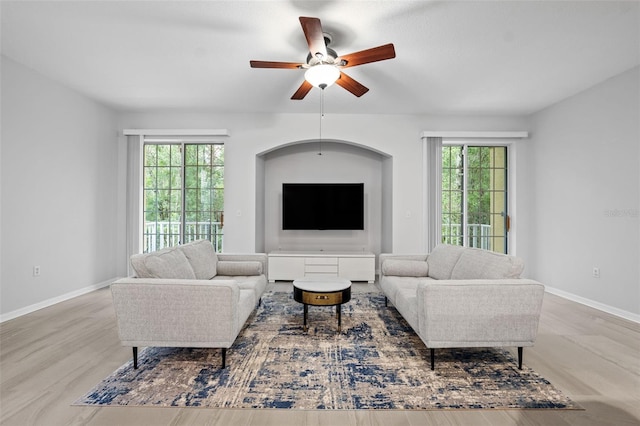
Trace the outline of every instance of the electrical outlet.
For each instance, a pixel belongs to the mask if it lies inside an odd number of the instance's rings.
[[[600,278],[600,269],[598,267],[594,267],[592,271],[592,276],[595,278]]]
[[[33,269],[33,276],[36,277],[40,276],[41,271],[41,267],[39,266],[34,266]]]

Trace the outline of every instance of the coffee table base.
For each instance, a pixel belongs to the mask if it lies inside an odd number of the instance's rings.
[[[304,307],[303,311],[304,309],[303,331],[307,332],[308,330],[307,319],[308,321],[308,310],[309,304],[304,303],[303,305]],[[338,331],[340,334],[341,330],[341,304],[337,305],[336,306],[336,315],[338,322]]]

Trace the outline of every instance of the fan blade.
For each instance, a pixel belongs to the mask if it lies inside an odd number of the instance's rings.
[[[292,69],[297,69],[301,68],[302,64],[298,63],[284,62],[264,61],[250,60],[250,66],[253,68],[269,68]]]
[[[346,65],[338,65],[344,67],[350,67],[373,62],[395,58],[395,51],[393,43],[388,44],[341,56],[336,61],[337,65],[342,61],[346,61]]]
[[[337,84],[350,92],[356,96],[359,97],[369,91],[369,89],[346,74],[342,72],[340,74],[340,79],[336,80],[336,84]]]
[[[298,89],[291,98],[293,100],[302,100],[308,93],[313,87],[307,80],[304,80],[300,87]]]
[[[321,55],[320,60],[324,59],[327,55],[326,46],[320,20],[318,18],[306,17],[300,17],[299,19],[308,44],[311,55],[317,58],[319,53]]]

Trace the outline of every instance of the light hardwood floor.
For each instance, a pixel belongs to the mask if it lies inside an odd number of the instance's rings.
[[[545,297],[537,344],[532,348],[525,348],[524,362],[585,408],[585,411],[543,410],[397,411],[393,410],[331,411],[246,410],[189,408],[89,407],[70,406],[74,401],[131,357],[130,348],[121,347],[117,336],[110,292],[106,288],[0,324],[0,425],[278,425],[378,425],[382,426],[411,425],[640,425],[640,325],[549,294]],[[376,291],[375,285],[354,284],[354,291]],[[269,284],[269,289],[290,289],[290,284]]]

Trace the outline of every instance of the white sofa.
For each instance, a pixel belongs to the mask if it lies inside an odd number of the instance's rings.
[[[206,347],[222,349],[222,368],[226,367],[226,349],[232,345],[250,315],[259,304],[267,283],[266,276],[267,254],[231,254],[215,253],[211,242],[204,240],[194,242],[146,254],[139,254],[131,257],[131,263],[136,275],[113,282],[111,288],[121,345],[133,347],[134,368],[138,367],[138,347],[145,346],[174,347]]]
[[[519,278],[524,268],[521,258],[476,249],[442,244],[438,246],[429,254],[416,254],[410,255],[380,254],[380,285],[388,301],[393,304],[430,350],[432,371],[435,363],[434,349],[441,348],[513,346],[518,348],[518,366],[522,369],[522,347],[533,345],[536,339],[545,286],[537,281]]]

